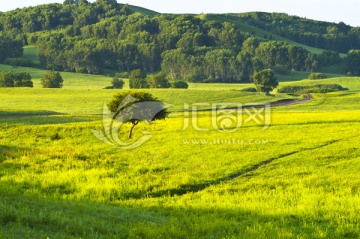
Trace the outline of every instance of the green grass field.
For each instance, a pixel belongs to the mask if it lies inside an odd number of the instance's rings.
[[[169,119],[149,124],[142,123],[135,128],[133,141],[139,139],[146,130],[152,134],[152,138],[141,146],[130,150],[126,150],[103,143],[93,135],[92,130],[102,128],[102,107],[118,90],[103,90],[111,81],[110,77],[68,73],[62,73],[64,80],[64,89],[41,89],[40,78],[45,71],[33,68],[15,68],[0,64],[0,70],[29,71],[35,84],[35,88],[0,88],[0,238],[221,238],[360,238],[360,135],[360,77],[340,77],[321,80],[299,80],[307,77],[306,73],[294,72],[281,76],[280,87],[285,85],[338,84],[350,89],[346,91],[313,95],[314,99],[306,104],[275,107],[267,116],[271,126],[265,129],[262,121],[257,123],[243,110],[244,117],[235,118],[243,123],[239,128],[227,133],[215,129],[212,122],[221,123],[221,119],[213,116],[209,109],[216,103],[258,104],[296,98],[292,96],[280,95],[273,97],[240,91],[252,84],[190,84],[189,90],[161,89],[148,91],[171,105]],[[194,122],[184,127],[190,117],[183,112],[184,104],[194,105],[202,102],[196,123],[206,131],[197,131]],[[120,139],[127,142],[126,135],[129,125],[120,128]],[[24,50],[26,58],[36,53],[32,46]]]

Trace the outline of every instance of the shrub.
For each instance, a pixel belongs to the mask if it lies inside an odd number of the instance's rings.
[[[188,83],[187,83],[183,81],[176,81],[172,83],[171,86],[173,88],[184,89],[188,89],[189,86]]]
[[[22,81],[22,85],[19,87],[28,87],[32,88],[33,86],[33,82],[30,80],[24,80],[26,81]]]
[[[316,93],[325,93],[338,91],[342,91],[347,90],[347,88],[343,88],[341,85],[335,84],[316,84],[318,85],[304,86],[295,86],[297,85],[289,86],[285,86],[279,89],[278,92],[278,93],[297,94]]]
[[[19,72],[15,73],[7,72],[0,72],[0,87],[33,87],[33,82],[31,81],[31,77],[29,73],[27,72]]]
[[[14,77],[12,73],[10,72],[0,72],[0,87],[14,87]]]
[[[250,88],[246,88],[239,90],[242,92],[257,92],[257,89],[253,87],[248,87]]]
[[[114,78],[112,81],[112,85],[113,89],[122,89],[125,83],[124,82],[122,79]]]
[[[76,73],[84,73],[84,74],[88,73],[87,68],[85,67],[79,67],[75,69]]]
[[[43,88],[62,88],[63,84],[63,80],[59,72],[56,72],[52,70],[49,70],[43,77],[41,80],[41,85],[42,83]]]
[[[267,94],[278,86],[278,83],[273,71],[269,69],[268,69],[257,72],[253,75],[254,83],[258,91],[263,92]]]
[[[326,79],[327,77],[325,74],[321,73],[311,73],[308,78],[312,80],[321,79]]]
[[[160,72],[160,73],[150,76],[146,79],[147,83],[150,88],[170,88],[170,84],[168,80],[166,79],[166,75],[164,73]]]
[[[147,75],[146,72],[139,69],[137,70],[135,70],[130,73],[129,80],[130,88],[133,89],[138,89],[149,88],[148,84],[146,80]]]
[[[4,61],[4,64],[14,66],[31,67],[33,67],[35,64],[32,60],[19,58],[9,58]]]

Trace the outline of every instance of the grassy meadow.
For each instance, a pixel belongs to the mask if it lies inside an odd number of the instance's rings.
[[[260,124],[245,121],[240,128],[228,133],[213,129],[211,111],[198,112],[198,124],[207,131],[198,131],[191,125],[183,129],[188,116],[184,115],[183,104],[207,103],[201,109],[209,109],[212,103],[228,103],[257,104],[295,98],[284,94],[270,97],[260,94],[240,92],[251,84],[191,84],[188,90],[165,89],[148,91],[171,105],[169,118],[164,121],[157,121],[149,125],[142,123],[135,128],[134,140],[140,138],[144,131],[150,131],[153,137],[143,145],[134,149],[126,150],[103,143],[94,136],[91,130],[102,128],[101,113],[105,101],[109,101],[118,90],[103,90],[111,81],[110,77],[63,73],[64,89],[41,89],[39,80],[44,71],[32,68],[14,68],[0,64],[0,70],[29,71],[35,84],[33,89],[14,88],[0,88],[0,238],[234,238],[360,238],[360,116],[360,78],[342,77],[313,81],[283,79],[279,86],[327,83],[337,83],[349,89],[348,91],[314,95],[314,100],[304,104],[271,108],[271,125],[266,129]],[[129,126],[125,125],[119,132],[120,137],[123,141]]]

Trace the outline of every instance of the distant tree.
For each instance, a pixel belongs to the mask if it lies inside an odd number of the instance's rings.
[[[253,56],[255,55],[255,51],[256,49],[259,45],[259,40],[257,38],[253,37],[249,37],[243,42],[242,47],[242,53],[248,53],[252,55]]]
[[[309,53],[306,59],[305,60],[305,67],[306,71],[311,72],[316,71],[318,69],[319,65],[318,58],[317,60],[317,55],[316,55]]]
[[[122,89],[125,83],[124,82],[122,79],[114,78],[112,81],[112,87],[115,89]]]
[[[0,72],[0,87],[33,87],[33,82],[31,81],[31,77],[29,73],[27,72],[19,72],[15,73],[9,72]]]
[[[138,69],[139,70],[134,70],[130,72],[129,81],[131,90],[132,89],[140,89],[149,88],[148,84],[146,80],[147,75],[145,71]]]
[[[56,72],[52,70],[50,70],[42,77],[41,81],[41,85],[42,83],[43,88],[62,88],[63,84],[63,79],[60,74],[59,72]]]
[[[146,79],[148,84],[150,88],[170,88],[170,84],[169,82],[166,78],[166,74],[162,72],[155,74],[151,76],[150,76]]]
[[[0,63],[3,63],[5,59],[9,58],[18,57],[22,56],[23,52],[23,43],[21,40],[13,39],[10,37],[4,36],[2,32],[2,25],[3,23],[0,17]]]
[[[14,87],[28,87],[32,88],[33,86],[33,82],[31,80],[31,75],[27,72],[17,72],[19,73],[14,73]]]
[[[113,118],[123,123],[131,123],[132,127],[130,128],[128,138],[132,138],[133,129],[137,125],[142,121],[150,122],[158,120],[164,120],[169,114],[165,107],[164,103],[159,100],[149,93],[143,92],[121,92],[121,93],[114,95],[113,99],[108,103],[108,109],[115,114]]]
[[[321,66],[325,66],[337,64],[341,63],[342,59],[341,60],[340,54],[339,52],[326,50],[319,55],[318,54],[318,59],[319,63]]]
[[[348,52],[347,59],[347,65],[348,71],[352,73],[354,75],[359,75],[360,73],[360,50],[351,50]]]
[[[266,93],[268,95],[270,91],[271,91],[278,86],[278,83],[273,71],[269,69],[267,69],[262,71],[261,71],[254,74],[253,79],[254,77],[254,83],[258,91]]]
[[[0,72],[0,87],[14,87],[14,77],[12,73],[10,72]]]

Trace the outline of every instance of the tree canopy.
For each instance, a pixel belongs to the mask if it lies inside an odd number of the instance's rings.
[[[132,138],[132,134],[134,127],[142,121],[149,123],[153,121],[159,120],[163,120],[167,117],[169,113],[166,108],[164,103],[160,100],[151,94],[146,92],[132,91],[126,91],[114,95],[112,100],[107,105],[110,111],[114,113],[113,118],[123,123],[131,123],[132,126],[129,132],[129,138]]]
[[[62,88],[63,84],[63,79],[59,72],[56,72],[52,70],[49,70],[41,79],[41,83],[44,89],[45,88]]]
[[[258,90],[259,91],[268,94],[279,85],[273,71],[269,69],[267,69],[262,71],[261,71],[254,74],[254,81],[255,85]]]

